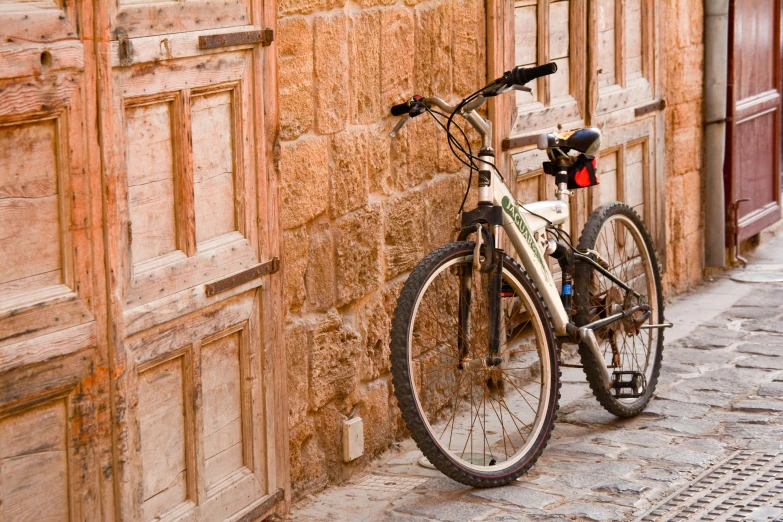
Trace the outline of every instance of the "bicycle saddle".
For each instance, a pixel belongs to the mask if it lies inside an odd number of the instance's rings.
[[[599,129],[591,127],[557,133],[552,133],[539,135],[537,145],[539,149],[544,150],[552,148],[571,149],[575,150],[589,156],[595,155],[601,147],[601,133]]]

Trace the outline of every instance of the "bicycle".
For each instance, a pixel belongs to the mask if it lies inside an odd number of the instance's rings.
[[[402,117],[390,135],[394,137],[409,119],[428,112],[446,132],[451,150],[470,170],[468,185],[457,217],[462,216],[457,240],[435,249],[417,264],[403,286],[393,317],[391,339],[392,382],[401,413],[410,434],[430,463],[450,478],[477,488],[505,485],[525,473],[538,459],[551,435],[560,397],[560,355],[563,343],[578,343],[581,362],[593,393],[603,407],[621,418],[641,413],[652,396],[660,372],[663,344],[664,308],[659,268],[654,247],[644,222],[633,209],[620,202],[604,204],[590,215],[576,248],[561,225],[569,219],[569,201],[574,189],[599,183],[595,171],[602,133],[594,128],[538,136],[538,148],[548,152],[544,170],[555,177],[557,199],[521,205],[516,201],[495,165],[492,147],[492,125],[477,112],[488,98],[513,90],[531,91],[525,84],[558,70],[555,63],[534,67],[516,67],[453,106],[438,98],[416,96],[391,108],[392,115]],[[476,157],[464,129],[454,120],[459,115],[481,135],[481,148]],[[473,211],[464,210],[474,171],[478,173],[478,205]],[[553,257],[560,264],[562,285],[559,291],[544,255]],[[522,265],[502,250],[504,232]]]

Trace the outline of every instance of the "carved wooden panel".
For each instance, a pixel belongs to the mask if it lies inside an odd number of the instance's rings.
[[[636,142],[628,143],[625,148],[624,185],[624,201],[630,206],[635,209],[637,213],[645,219],[650,219],[646,214],[645,200],[648,199],[649,187],[648,174],[649,170],[648,140],[645,138]]]
[[[0,509],[0,519],[10,521],[31,521],[38,520],[65,521],[70,520],[67,435],[68,428],[66,404],[63,399],[4,418],[0,418]]]
[[[7,260],[0,267],[0,300],[22,292],[30,292],[45,287],[62,283],[62,247],[61,202],[58,178],[58,161],[57,122],[53,118],[41,121],[36,121],[0,126],[0,230],[4,231],[0,239],[0,258]]]
[[[114,14],[112,28],[114,34],[126,34],[131,37],[138,37],[161,34],[168,34],[246,25],[251,24],[251,2],[247,0],[189,0],[178,2],[173,2],[150,0],[112,0],[110,5]]]
[[[172,104],[170,100],[130,106],[125,108],[126,133],[128,141],[127,156],[128,198],[132,237],[131,253],[134,265],[178,250],[175,217],[175,200],[172,128]]]
[[[78,37],[79,19],[75,2],[66,2],[62,0],[0,0],[0,42],[52,42]]]
[[[656,89],[653,64],[654,60],[655,16],[655,0],[597,0],[592,8],[595,12],[596,43],[597,47],[595,71],[598,100],[596,114],[611,112],[634,106],[654,98]]]
[[[151,520],[179,505],[188,498],[188,480],[185,411],[185,371],[184,356],[180,355],[144,371],[139,374],[139,390],[138,417],[141,447],[141,460],[143,493],[142,510],[143,520]]]
[[[533,131],[556,127],[557,125],[576,124],[584,121],[585,65],[584,58],[585,0],[516,0],[514,12],[514,59],[517,66],[533,66],[553,61],[558,65],[558,71],[554,74],[529,83],[532,93],[516,92],[517,118],[511,130],[511,136],[527,135]]]
[[[208,490],[222,479],[245,466],[245,449],[243,443],[243,414],[242,365],[240,360],[241,330],[218,338],[201,345],[201,361],[203,404],[203,427],[205,470],[205,482]]]
[[[264,440],[263,392],[261,385],[259,364],[258,315],[257,291],[251,291],[172,322],[151,329],[129,338],[128,345],[134,355],[138,371],[138,404],[134,413],[138,423],[141,466],[135,477],[144,492],[141,510],[143,520],[161,519],[167,520],[198,512],[198,520],[221,520],[263,498],[267,485]]]
[[[191,98],[195,219],[196,241],[198,245],[224,234],[237,230],[237,215],[241,216],[235,189],[235,182],[242,179],[241,173],[236,172],[236,166],[242,167],[241,161],[236,161],[236,148],[242,145],[235,140],[241,129],[237,128],[236,111],[241,109],[241,99],[235,85],[229,90],[222,90],[215,92],[206,92]]]
[[[122,94],[116,105],[121,106],[125,131],[121,147],[126,150],[125,181],[127,185],[131,278],[126,298],[126,308],[131,309],[249,267],[259,262],[255,249],[254,208],[255,180],[243,174],[255,170],[252,121],[242,116],[252,111],[253,78],[251,56],[249,52],[234,52],[179,60],[154,69],[144,66],[115,69],[115,84]],[[210,74],[192,74],[202,70],[209,70]]]
[[[593,189],[592,207],[596,208],[606,203],[614,201],[621,201],[623,196],[622,187],[623,176],[622,161],[618,161],[621,151],[617,148],[603,151],[599,157],[599,174],[600,184]],[[618,162],[620,165],[618,169]]]

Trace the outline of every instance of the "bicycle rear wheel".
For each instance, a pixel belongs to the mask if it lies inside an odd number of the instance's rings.
[[[397,303],[392,328],[391,355],[393,384],[404,421],[417,445],[434,466],[452,479],[474,487],[491,487],[507,484],[530,468],[543,450],[552,430],[559,399],[559,374],[555,338],[546,308],[532,282],[512,259],[504,255],[502,276],[500,365],[489,366],[485,363],[488,352],[488,274],[473,269],[473,242],[463,241],[449,244],[435,250],[417,265],[406,282]]]
[[[641,297],[634,297],[586,263],[579,263],[575,270],[574,298],[577,312],[574,320],[579,326],[607,317],[619,310],[638,305],[649,305],[650,311],[649,318],[641,324],[640,312],[595,332],[607,367],[615,380],[624,382],[607,391],[601,391],[601,369],[587,347],[580,345],[580,353],[587,377],[595,396],[606,410],[620,417],[631,417],[641,412],[652,397],[659,375],[663,349],[663,330],[655,328],[644,329],[644,325],[661,324],[664,320],[664,307],[659,269],[652,240],[641,218],[631,207],[619,202],[613,202],[600,207],[591,214],[581,236],[578,248],[595,250],[609,265],[609,271],[636,291]]]

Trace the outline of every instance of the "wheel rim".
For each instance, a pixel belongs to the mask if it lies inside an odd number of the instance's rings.
[[[503,318],[500,355],[505,361],[500,367],[490,368],[477,364],[488,345],[486,323],[486,290],[483,299],[478,298],[486,273],[470,279],[473,297],[466,336],[469,340],[467,357],[460,358],[457,340],[459,330],[458,295],[459,267],[471,266],[473,255],[451,259],[442,265],[429,277],[417,296],[408,333],[408,357],[409,379],[416,407],[426,430],[445,455],[455,463],[475,473],[493,474],[516,467],[536,444],[542,431],[552,392],[550,383],[552,372],[544,326],[521,282],[504,268]]]
[[[624,308],[638,304],[650,305],[650,315],[644,324],[658,324],[660,306],[651,256],[640,230],[630,218],[621,214],[611,216],[604,222],[596,238],[594,249],[609,263],[611,272],[643,296],[640,302],[629,302],[622,290],[597,270],[592,270],[590,285],[590,322],[611,315],[613,305],[619,305]],[[647,384],[641,398],[613,398],[623,404],[630,405],[643,399],[647,394],[653,375],[658,345],[659,333],[657,329],[642,329],[633,324],[633,316],[627,320],[617,322],[597,333],[604,357],[610,372],[627,371],[643,373]]]

